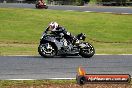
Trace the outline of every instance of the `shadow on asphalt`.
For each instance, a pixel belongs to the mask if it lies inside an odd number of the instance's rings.
[[[23,56],[26,58],[36,58],[49,59],[57,59],[55,58],[60,59],[69,59],[67,58],[72,59],[70,58],[75,59],[83,59],[83,57],[79,56],[66,56],[64,57],[60,56],[56,56],[52,58],[45,58],[41,56]],[[91,58],[85,58],[88,59],[93,59]]]

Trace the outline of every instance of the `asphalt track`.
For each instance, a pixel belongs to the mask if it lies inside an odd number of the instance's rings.
[[[61,10],[74,11],[89,12],[101,12],[110,13],[125,14],[132,14],[132,7],[109,7],[95,6],[61,6],[63,5],[57,6],[52,6],[50,4],[48,9],[57,10]],[[35,5],[33,4],[26,4],[16,3],[18,4],[14,3],[10,3],[6,4],[0,3],[0,8],[31,8],[35,9]]]
[[[58,57],[52,58],[43,58],[40,56],[0,56],[0,79],[41,79],[60,78],[75,78],[76,76],[77,70],[79,66],[81,66],[85,69],[88,74],[93,73],[100,74],[112,74],[110,73],[118,74],[116,73],[123,74],[128,74],[132,75],[132,55],[96,55],[89,59],[88,58],[76,57],[72,57],[62,58]]]

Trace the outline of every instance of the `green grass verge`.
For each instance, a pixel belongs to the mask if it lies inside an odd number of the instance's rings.
[[[46,85],[59,84],[63,85],[64,84],[73,84],[74,83],[75,85],[76,81],[77,80],[25,80],[27,81],[21,80],[0,80],[0,88],[16,88],[17,87],[26,88],[24,87],[28,88],[26,87],[36,86],[40,86],[41,88],[41,85]]]
[[[109,14],[99,13],[73,12],[53,10],[46,10],[30,9],[26,9],[6,8],[0,8],[0,55],[25,54],[34,55],[38,54],[37,51],[37,45],[38,47],[40,37],[43,30],[51,21],[55,21],[64,26],[69,31],[73,34],[75,35],[81,32],[86,33],[87,37],[86,41],[92,42],[96,49],[96,53],[118,54],[127,53],[132,54],[132,24],[131,26],[132,20],[132,15]],[[114,42],[112,43],[104,43],[106,42]],[[122,42],[120,43],[113,43],[115,42]],[[97,42],[97,41],[101,41],[102,42]],[[128,43],[123,43],[126,42]]]
[[[97,0],[90,0],[90,2],[88,3],[92,4],[96,4]]]
[[[119,84],[121,83],[119,83],[115,84],[117,83],[111,84],[113,83],[108,84],[110,83],[103,83],[105,84],[101,83],[96,84],[98,83],[96,83],[88,84],[88,85],[80,86],[76,83],[76,80],[25,80],[27,81],[21,80],[0,80],[0,88],[88,88],[88,86],[89,85],[90,87],[91,88],[94,86],[95,86],[94,88],[99,86],[100,88],[100,86],[104,88],[108,87],[109,86],[112,88],[119,88],[117,87],[122,88],[131,88],[132,86],[132,84],[130,83],[127,84],[127,83],[122,84],[124,83]],[[67,85],[69,86],[64,86]]]

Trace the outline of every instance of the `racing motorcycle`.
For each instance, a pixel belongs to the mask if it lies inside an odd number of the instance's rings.
[[[47,9],[48,9],[48,7],[45,2],[43,5],[41,5],[38,3],[36,3],[35,6],[37,9],[44,9],[42,8]]]
[[[88,42],[84,42],[86,37],[86,35],[82,33],[78,34],[79,35],[75,36],[78,41],[68,42],[70,41],[66,40],[67,39],[63,37],[65,36],[61,36],[61,37],[57,35],[54,33],[49,33],[51,34],[43,32],[42,36],[40,40],[40,45],[39,43],[38,50],[39,54],[43,57],[50,58],[56,56],[64,56],[62,57],[71,56],[78,56],[80,55],[85,58],[89,58],[93,56],[95,54],[95,50],[93,46],[89,43]]]

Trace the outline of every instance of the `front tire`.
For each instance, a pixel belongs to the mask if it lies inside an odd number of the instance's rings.
[[[86,47],[84,47],[80,49],[80,53],[79,53],[82,57],[86,58],[90,58],[91,57],[95,54],[95,50],[93,46],[89,43],[85,43],[87,44]]]
[[[37,3],[35,6],[38,10],[39,6]]]
[[[45,44],[40,44],[38,48],[38,50],[39,54],[43,57],[50,58],[55,56],[57,51],[56,50],[54,46],[52,45],[54,44],[48,43],[43,43]]]

